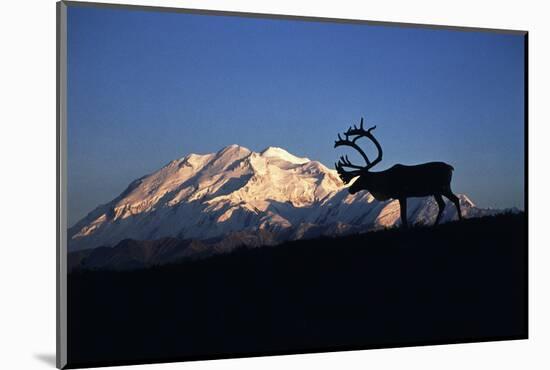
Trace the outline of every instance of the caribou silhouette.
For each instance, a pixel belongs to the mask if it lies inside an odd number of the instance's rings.
[[[338,138],[335,142],[334,147],[347,146],[354,148],[366,162],[365,166],[356,165],[351,163],[347,155],[341,156],[335,167],[342,181],[347,185],[353,178],[358,177],[348,189],[352,195],[362,190],[368,190],[376,200],[382,201],[390,199],[399,199],[401,221],[404,228],[408,228],[407,215],[407,198],[414,197],[434,196],[438,206],[438,212],[435,222],[435,226],[439,223],[445,207],[445,203],[442,196],[447,197],[456,207],[459,219],[462,219],[459,198],[451,191],[451,181],[454,168],[450,165],[443,162],[432,162],[416,165],[407,165],[397,164],[384,171],[376,172],[368,171],[382,160],[382,147],[372,133],[376,126],[371,127],[365,131],[363,127],[363,118],[361,118],[360,127],[354,126],[349,128],[344,134],[344,140],[338,133]],[[364,137],[370,139],[374,144],[378,152],[377,158],[371,161],[357,143],[357,140]],[[353,170],[345,170],[349,167]]]

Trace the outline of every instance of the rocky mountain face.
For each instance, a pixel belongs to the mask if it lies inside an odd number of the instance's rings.
[[[324,235],[333,236],[391,227],[399,223],[399,205],[397,201],[378,202],[366,191],[351,195],[335,171],[316,161],[295,156],[280,148],[270,147],[258,153],[237,145],[231,145],[216,153],[204,154],[191,154],[171,162],[157,171],[134,181],[117,197],[110,202],[98,207],[68,230],[69,252],[101,247],[113,247],[128,239],[150,241],[167,238],[171,255],[209,254],[226,251],[240,245],[256,246],[277,244],[285,241]],[[437,205],[432,197],[408,199],[408,211],[410,223],[429,223],[435,220]],[[464,195],[459,195],[464,217],[476,217],[496,213],[499,211],[478,208]],[[449,203],[443,216],[443,222],[456,218],[456,208]],[[185,242],[186,248],[175,248],[173,239]],[[196,245],[190,247],[192,240]]]

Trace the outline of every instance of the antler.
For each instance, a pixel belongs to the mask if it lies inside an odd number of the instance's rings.
[[[363,118],[361,118],[360,129],[358,129],[354,124],[354,128],[351,127],[344,133],[345,137],[343,140],[339,133],[338,135],[338,140],[335,141],[334,147],[343,146],[348,146],[352,147],[358,151],[365,161],[366,161],[367,165],[370,165],[370,161],[365,153],[356,143],[357,140],[363,136],[358,136],[350,140],[349,137],[359,135],[354,133],[354,131],[363,129],[362,124],[363,126]],[[350,167],[359,168],[364,168],[359,166],[348,166]],[[345,157],[341,157],[342,160]],[[347,160],[347,155],[346,158]]]
[[[343,139],[338,133],[338,140],[335,141],[334,147],[343,146],[349,146],[357,150],[366,162],[366,166],[360,166],[352,164],[349,160],[347,156],[341,156],[339,161],[334,165],[344,183],[348,183],[354,177],[360,175],[362,171],[367,171],[382,160],[382,150],[381,146],[377,140],[372,134],[372,132],[377,126],[373,126],[366,131],[363,126],[363,118],[361,118],[360,127],[354,126],[349,128],[344,134],[346,139]],[[377,158],[371,162],[365,153],[355,142],[362,137],[366,137],[374,143],[378,152]],[[357,169],[354,171],[348,171],[343,168],[345,167]],[[350,136],[355,138],[350,140]]]
[[[335,163],[335,167],[339,175],[339,176],[344,183],[345,184],[349,183],[352,179],[360,175],[362,171],[363,170],[356,170],[348,171],[344,169],[344,166],[349,167],[345,164],[343,164],[341,160],[339,162]]]
[[[365,170],[367,170],[379,163],[382,159],[383,152],[380,144],[374,136],[373,137],[372,130],[376,129],[376,125],[371,127],[367,131],[363,127],[363,118],[361,118],[360,127],[358,128],[354,125],[353,129],[350,127],[346,133],[346,134],[351,136],[356,135],[357,136],[354,141],[361,137],[365,137],[371,140],[375,145],[378,152],[376,159],[370,163],[366,158],[367,164]]]

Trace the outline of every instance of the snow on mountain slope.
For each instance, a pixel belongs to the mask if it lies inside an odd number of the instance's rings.
[[[114,200],[95,209],[69,229],[69,250],[73,251],[104,246],[113,246],[125,239],[150,240],[171,237],[189,240],[207,241],[221,251],[242,244],[254,245],[275,244],[287,240],[324,235],[335,235],[393,226],[399,223],[399,206],[397,201],[377,202],[366,190],[351,196],[335,172],[319,162],[295,156],[280,148],[270,147],[259,153],[237,145],[231,145],[215,153],[202,155],[194,154],[172,161],[158,171],[134,181]],[[407,209],[412,223],[434,222],[437,206],[433,198],[411,198]],[[465,195],[459,195],[465,217],[489,214],[496,211],[478,209]],[[443,220],[447,221],[457,217],[454,205],[445,208]]]

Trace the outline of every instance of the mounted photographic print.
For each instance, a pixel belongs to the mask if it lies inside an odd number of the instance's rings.
[[[85,367],[518,339],[527,339],[527,32],[363,21],[72,2],[59,2],[58,17],[58,367]]]

